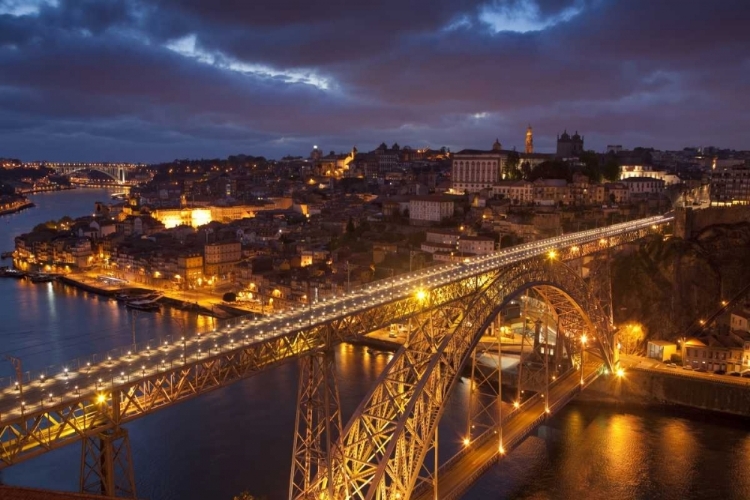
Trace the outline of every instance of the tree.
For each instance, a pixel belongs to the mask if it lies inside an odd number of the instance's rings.
[[[639,323],[632,322],[634,323],[627,323],[621,326],[618,331],[618,340],[620,347],[620,353],[628,355],[636,355],[644,353],[643,345],[646,335],[645,328]]]
[[[520,158],[519,154],[515,151],[511,151],[508,155],[504,165],[504,177],[507,179],[516,180],[521,177],[521,173],[518,167],[520,162]]]
[[[530,164],[528,161],[524,161],[521,165],[520,167],[521,175],[524,180],[529,180],[531,173],[532,169]]]
[[[573,178],[569,166],[565,163],[558,160],[546,161],[535,166],[531,171],[527,180],[532,181],[539,179],[565,179],[569,181]]]
[[[613,181],[618,181],[620,174],[619,164],[615,158],[608,158],[602,165],[600,169],[602,175],[606,180]]]

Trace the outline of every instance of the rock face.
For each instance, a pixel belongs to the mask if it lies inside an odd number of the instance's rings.
[[[653,237],[640,245],[636,251],[629,254],[616,256],[612,263],[612,288],[615,322],[638,321],[648,328],[648,338],[675,340],[698,318],[709,315],[719,308],[721,300],[732,298],[736,293],[750,282],[750,223],[745,222],[737,224],[707,227],[691,239]]]

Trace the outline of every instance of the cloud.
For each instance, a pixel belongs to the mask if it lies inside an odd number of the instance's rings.
[[[383,141],[418,146],[489,147],[497,136],[506,147],[522,147],[526,124],[533,124],[537,147],[553,149],[555,135],[565,128],[584,132],[588,146],[600,150],[608,143],[675,148],[693,144],[746,148],[742,131],[750,125],[748,86],[750,82],[750,35],[744,26],[750,7],[744,0],[726,0],[708,9],[696,2],[633,0],[384,0],[380,2],[238,0],[0,0],[0,155],[32,159],[154,161],[187,156],[212,157],[242,152],[270,156],[308,153],[314,143],[326,150],[370,149]]]

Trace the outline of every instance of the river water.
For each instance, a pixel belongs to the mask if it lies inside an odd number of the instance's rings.
[[[610,499],[750,499],[750,432],[746,421],[695,414],[670,413],[654,410],[620,410],[589,403],[572,404],[481,478],[465,499]],[[290,363],[128,424],[139,497],[157,500],[228,500],[243,490],[270,500],[286,497],[296,402],[297,366]],[[24,280],[0,279],[0,359],[10,353],[22,358],[25,370],[64,364],[67,360],[131,343],[133,317],[118,303],[59,284],[32,284]],[[0,252],[13,249],[13,237],[32,228],[35,224],[67,215],[80,216],[92,212],[95,201],[110,199],[108,190],[95,189],[31,195],[38,207],[0,219]],[[0,479],[8,484],[69,490],[78,488],[80,445],[71,445],[0,471]],[[337,364],[344,420],[350,416],[388,360],[385,355],[373,355],[359,347],[344,345],[337,350]],[[213,319],[185,312],[165,309],[160,313],[135,316],[136,337],[146,339],[155,331],[177,334],[184,328],[212,329]],[[465,426],[466,384],[459,384],[440,423],[441,455],[448,455],[459,446]],[[13,375],[9,362],[0,360],[0,378]]]

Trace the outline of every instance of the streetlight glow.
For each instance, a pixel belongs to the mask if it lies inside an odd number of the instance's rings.
[[[618,368],[616,372],[616,376],[619,378],[623,378],[625,374],[625,372],[623,368]]]

